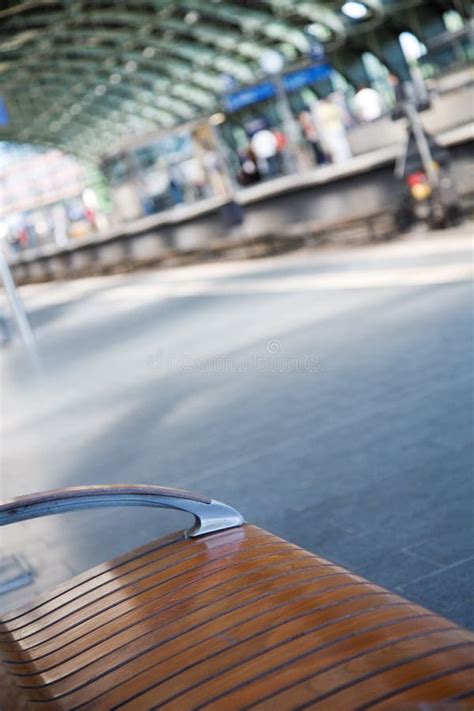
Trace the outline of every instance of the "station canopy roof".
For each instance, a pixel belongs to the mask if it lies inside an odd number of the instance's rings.
[[[330,54],[383,23],[390,22],[410,0],[365,0],[358,2],[334,0],[4,0],[0,5],[0,107],[3,119],[0,123],[0,139],[59,146],[68,151],[88,156],[106,154],[127,137],[173,126],[218,110],[225,80],[241,84],[253,83],[262,74],[260,57],[269,47],[278,50],[290,65],[306,59],[313,42],[323,43]]]

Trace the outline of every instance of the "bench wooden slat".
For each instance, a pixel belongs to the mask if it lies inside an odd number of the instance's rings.
[[[0,624],[0,708],[4,711],[19,709],[131,709],[239,709],[249,706],[264,709],[316,708],[321,709],[361,709],[459,697],[458,708],[472,709],[474,651],[474,634],[323,559],[302,550],[252,525],[244,526],[190,540],[177,533],[85,573],[18,611],[6,614]]]

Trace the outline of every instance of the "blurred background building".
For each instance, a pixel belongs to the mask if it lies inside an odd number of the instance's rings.
[[[0,147],[0,217],[3,237],[8,243],[10,250],[15,253],[28,247],[36,247],[52,242],[61,245],[72,239],[81,238],[104,228],[107,224],[107,189],[99,173],[93,171],[92,167],[57,149],[47,149],[12,143],[2,143]]]
[[[264,0],[213,0],[205,3],[194,0],[91,2],[87,0],[5,0],[0,11],[0,209],[2,239],[13,252],[51,242],[58,244],[104,231],[123,222],[198,201],[232,195],[237,189],[287,174],[347,161],[353,156],[378,148],[387,140],[387,122],[397,105],[397,87],[410,81],[422,102],[450,88],[445,78],[460,75],[472,58],[472,22],[465,0],[382,0],[315,2]],[[374,124],[370,140],[357,129],[365,124]]]

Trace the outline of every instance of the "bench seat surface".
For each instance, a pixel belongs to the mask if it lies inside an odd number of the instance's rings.
[[[21,609],[5,614],[0,622],[0,708],[4,711],[31,709],[163,709],[179,711],[202,708],[234,710],[248,708],[279,710],[313,708],[324,710],[422,708],[421,703],[450,700],[455,708],[474,708],[474,634],[335,565],[251,525],[246,526],[187,540],[181,531],[86,572]]]

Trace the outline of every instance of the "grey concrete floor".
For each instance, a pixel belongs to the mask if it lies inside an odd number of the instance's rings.
[[[211,264],[127,275],[24,287],[21,292],[35,330],[44,368],[43,376],[34,378],[17,339],[2,354],[1,497],[6,498],[50,487],[105,482],[150,482],[193,489],[235,505],[252,522],[362,574],[466,625],[474,626],[472,614],[473,564],[473,401],[472,245],[470,225],[451,232],[418,235],[387,245],[303,252],[260,261]],[[2,528],[0,546],[4,552],[22,553],[35,570],[35,583],[0,597],[0,609],[14,606],[86,568],[188,523],[184,515],[146,509],[73,513]]]

